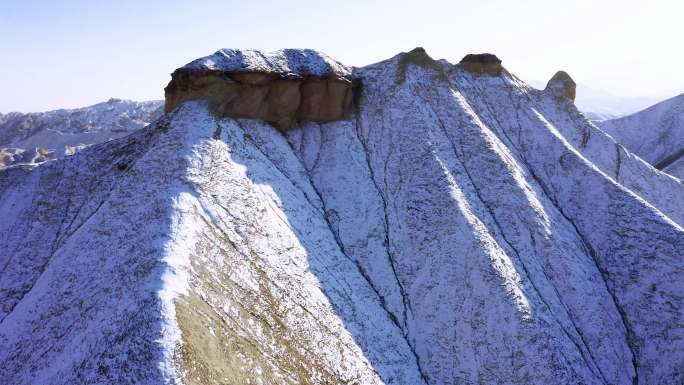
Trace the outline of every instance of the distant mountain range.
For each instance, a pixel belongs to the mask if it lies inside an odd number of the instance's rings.
[[[63,109],[46,112],[22,113],[15,112],[4,114],[0,113],[0,167],[16,164],[33,164],[71,154],[87,146],[121,137],[139,129],[160,117],[163,112],[163,101],[152,101],[138,102],[113,98],[108,101],[91,106],[74,109]]]

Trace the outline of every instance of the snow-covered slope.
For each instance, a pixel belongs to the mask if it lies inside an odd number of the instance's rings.
[[[87,107],[69,110],[63,109],[38,113],[16,113],[0,114],[0,168],[14,164],[35,164],[46,160],[73,154],[86,146],[125,136],[159,118],[163,110],[163,101],[138,102],[116,99]]]
[[[682,160],[684,156],[684,93],[673,98],[663,101],[644,110],[625,117],[597,122],[600,128],[609,134],[628,149],[659,169],[680,178],[684,178],[684,164]]]
[[[285,132],[259,120],[214,116],[203,101],[188,101],[149,126],[126,137],[90,147],[72,156],[31,169],[16,166],[0,172],[0,215],[0,265],[0,382],[15,384],[125,383],[244,384],[678,384],[684,380],[684,280],[684,233],[679,203],[684,193],[679,182],[656,171],[587,122],[557,86],[541,92],[530,88],[504,69],[493,75],[430,59],[421,49],[352,71],[360,85],[352,118],[324,123],[304,122]]]

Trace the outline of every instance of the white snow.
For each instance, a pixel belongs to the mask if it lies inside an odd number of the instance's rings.
[[[680,179],[684,179],[684,173],[679,172],[680,168],[675,163],[684,156],[684,94],[682,94],[654,105],[646,109],[624,117],[596,122],[599,127],[632,152],[656,167]]]
[[[339,77],[351,79],[351,68],[340,63],[321,52],[309,49],[286,49],[269,52],[247,49],[221,49],[213,54],[193,61],[181,68],[193,70],[213,70],[229,72],[255,72],[276,73],[284,76],[297,77],[313,76],[324,77],[335,75]]]
[[[11,167],[0,172],[0,218],[0,265],[0,382],[16,384],[117,383],[180,383],[189,377],[198,382],[393,384],[679,384],[684,378],[684,303],[684,229],[684,191],[679,180],[658,172],[587,121],[571,103],[533,89],[505,71],[501,77],[477,76],[441,60],[438,66],[402,65],[403,55],[353,71],[363,86],[353,118],[329,123],[304,122],[284,133],[258,120],[213,117],[202,102],[188,102],[150,126],[121,139],[89,147],[75,155],[33,168]],[[273,54],[227,50],[199,60],[196,65],[227,70],[265,68],[298,75],[320,73],[322,53],[284,50]],[[187,317],[197,317],[193,337],[182,333]],[[304,55],[315,58],[308,65],[293,65]],[[192,363],[182,359],[191,350]]]
[[[0,115],[0,168],[16,164],[36,164],[47,160],[70,155],[90,145],[103,142],[124,136],[147,125],[162,115],[163,101],[136,102],[111,98],[109,101],[87,107],[69,110],[63,109],[37,113],[12,113]],[[45,156],[39,152],[50,154]]]

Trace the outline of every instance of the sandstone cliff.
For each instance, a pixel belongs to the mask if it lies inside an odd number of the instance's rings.
[[[501,75],[502,69],[501,60],[493,54],[483,53],[485,54],[468,54],[460,61],[458,65],[470,72],[479,75],[487,74],[485,75],[497,76]]]
[[[283,128],[289,128],[298,120],[323,122],[348,118],[352,111],[354,82],[351,75],[351,69],[314,50],[284,50],[266,54],[258,51],[246,50],[241,51],[224,49],[204,58],[199,59],[175,71],[169,84],[165,89],[166,100],[165,111],[170,112],[185,101],[200,99],[207,101],[213,113],[220,117],[255,118],[264,120]]]

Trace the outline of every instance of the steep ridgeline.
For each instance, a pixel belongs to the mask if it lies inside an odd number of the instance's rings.
[[[34,168],[12,167],[0,174],[0,229],[0,383],[281,384],[680,384],[684,379],[684,234],[681,208],[684,191],[679,181],[656,171],[585,120],[572,103],[573,81],[560,72],[544,91],[532,89],[504,69],[494,55],[470,55],[457,65],[433,60],[420,48],[379,63],[349,70],[351,106],[335,86],[298,94],[297,108],[274,126],[258,118],[281,102],[272,83],[253,103],[260,108],[241,110],[242,96],[259,94],[234,78],[235,68],[256,69],[278,81],[289,76],[314,82],[344,66],[313,50],[287,50],[266,54],[250,51],[223,50],[200,61],[214,63],[211,93],[191,83],[173,92],[164,117],[131,135]],[[328,115],[300,116],[302,99],[342,102],[346,112],[334,121]],[[193,63],[176,72],[189,80],[196,76]]]
[[[682,94],[654,105],[644,110],[625,117],[596,122],[598,126],[631,151],[660,170],[684,180],[684,94]]]
[[[125,136],[159,118],[163,114],[162,101],[137,102],[118,99],[111,100],[88,107],[68,110],[64,109],[46,112],[24,114],[15,112],[6,114],[0,114],[0,168],[16,164],[25,164],[34,165],[50,159],[71,155],[89,145]]]

